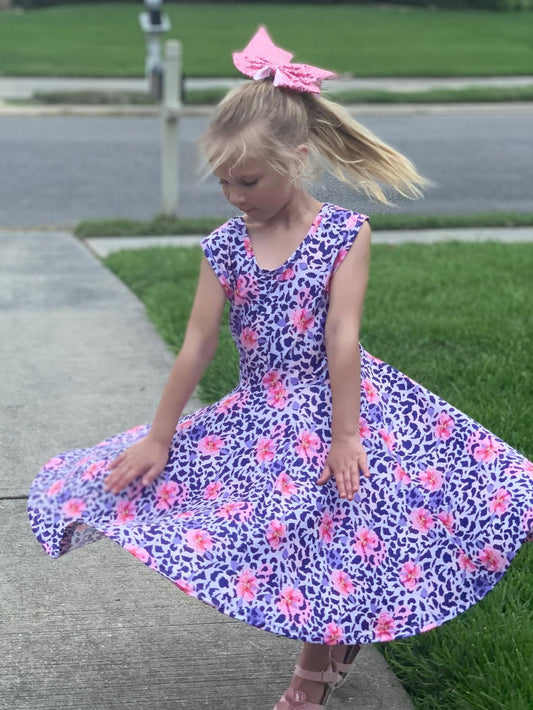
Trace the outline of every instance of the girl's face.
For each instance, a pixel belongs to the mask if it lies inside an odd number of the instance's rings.
[[[299,187],[299,183],[294,181],[290,175],[277,172],[264,158],[249,156],[236,164],[232,160],[220,166],[214,173],[219,180],[225,197],[234,206],[243,212],[255,222],[265,222],[285,208]]]

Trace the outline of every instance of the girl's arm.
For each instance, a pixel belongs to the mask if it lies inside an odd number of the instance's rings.
[[[222,288],[207,260],[204,255],[201,265],[199,280],[182,347],[176,359],[163,392],[150,432],[146,437],[126,450],[109,464],[110,475],[105,479],[105,488],[116,494],[141,475],[143,485],[148,485],[161,473],[167,463],[169,449],[179,417],[216,350],[221,320],[224,308],[225,298]]]
[[[330,287],[330,301],[325,330],[326,348],[332,395],[332,444],[323,471],[317,483],[321,486],[333,475],[341,497],[351,500],[359,487],[359,472],[369,476],[365,452],[359,438],[360,392],[361,386],[359,344],[359,334],[369,270],[371,229],[366,221],[343,262],[333,276]]]

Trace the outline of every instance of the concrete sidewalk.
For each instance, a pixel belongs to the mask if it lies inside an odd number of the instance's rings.
[[[438,89],[461,89],[473,87],[498,88],[515,88],[533,86],[533,75],[527,76],[457,77],[416,77],[400,78],[390,77],[354,78],[344,77],[326,82],[325,86],[330,91],[369,90],[403,92],[414,92]],[[98,78],[76,77],[0,77],[0,99],[29,99],[37,92],[62,92],[85,91],[120,92],[147,93],[149,88],[145,78]],[[185,90],[209,89],[214,88],[227,89],[234,88],[246,79],[228,78],[185,78]]]
[[[372,234],[372,244],[382,244],[395,245],[407,243],[432,244],[451,241],[468,242],[477,242],[528,243],[533,242],[533,227],[515,227],[511,228],[497,227],[473,227],[469,228],[456,228],[397,230],[374,230]],[[147,247],[160,246],[186,247],[199,245],[202,236],[196,235],[163,235],[159,236],[99,237],[85,239],[84,242],[91,251],[100,258],[104,258],[112,253],[123,250],[143,249]]]
[[[37,468],[54,454],[69,448],[94,444],[106,436],[152,418],[172,357],[147,319],[142,304],[88,250],[67,232],[5,232],[0,233],[0,355],[1,369],[0,448],[0,658],[0,709],[7,710],[170,710],[206,708],[213,710],[270,710],[286,686],[299,645],[236,622],[187,597],[112,542],[105,540],[54,561],[46,556],[31,534],[26,516],[26,494]],[[375,648],[364,648],[353,673],[330,705],[331,710],[411,710],[413,706]]]

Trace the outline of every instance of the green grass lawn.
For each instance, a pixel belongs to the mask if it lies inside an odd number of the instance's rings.
[[[149,221],[145,221],[125,219],[85,220],[76,225],[74,232],[80,238],[119,236],[175,235],[206,235],[226,220],[221,217],[184,218],[160,215]],[[494,212],[468,215],[441,215],[377,214],[372,215],[372,225],[375,230],[410,230],[471,227],[518,227],[533,226],[533,213]]]
[[[530,350],[533,334],[533,298],[531,288],[533,245],[471,244],[449,243],[433,245],[374,246],[362,337],[364,347],[399,368],[475,418],[531,458],[533,454],[531,403],[533,395],[533,363]],[[533,545],[521,549],[504,580],[478,604],[456,619],[423,635],[382,645],[383,652],[412,697],[417,710],[530,710],[533,706],[533,685],[531,681],[531,659],[533,655],[533,608],[530,597],[533,586]],[[111,255],[105,262],[140,297],[165,340],[177,351],[181,343],[196,281],[201,249],[154,248],[138,252],[126,251]],[[239,372],[235,350],[225,327],[217,355],[202,381],[201,393],[205,400],[214,400],[234,386]]]
[[[451,76],[531,73],[533,65],[533,12],[453,11],[392,6],[254,4],[224,5],[184,3],[165,7],[173,25],[167,38],[178,38],[183,42],[184,70],[188,76],[237,76],[231,60],[231,52],[243,48],[260,22],[267,25],[276,43],[291,49],[299,60],[358,76]],[[0,12],[0,74],[27,75],[94,75],[141,76],[144,71],[144,40],[137,20],[142,4],[103,3],[95,5],[61,6],[19,13]]]

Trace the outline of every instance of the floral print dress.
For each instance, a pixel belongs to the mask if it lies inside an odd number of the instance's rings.
[[[116,435],[92,448],[69,451],[52,458],[39,473],[31,489],[28,506],[32,529],[49,556],[56,557],[105,535],[188,594],[233,617],[277,634],[317,643],[369,643],[413,635],[449,620],[479,600],[500,580],[516,552],[533,530],[533,464],[487,430],[397,370],[361,349],[362,380],[359,434],[368,454],[370,473],[352,502],[340,498],[333,479],[320,488],[317,484],[330,444],[331,398],[324,338],[330,279],[351,247],[366,217],[325,203],[304,240],[285,264],[271,271],[258,267],[242,217],[230,220],[202,242],[203,250],[230,302],[230,328],[240,354],[240,383],[228,396],[179,420],[164,473],[147,488],[136,481],[118,495],[103,491],[107,463],[149,431],[147,425]]]

